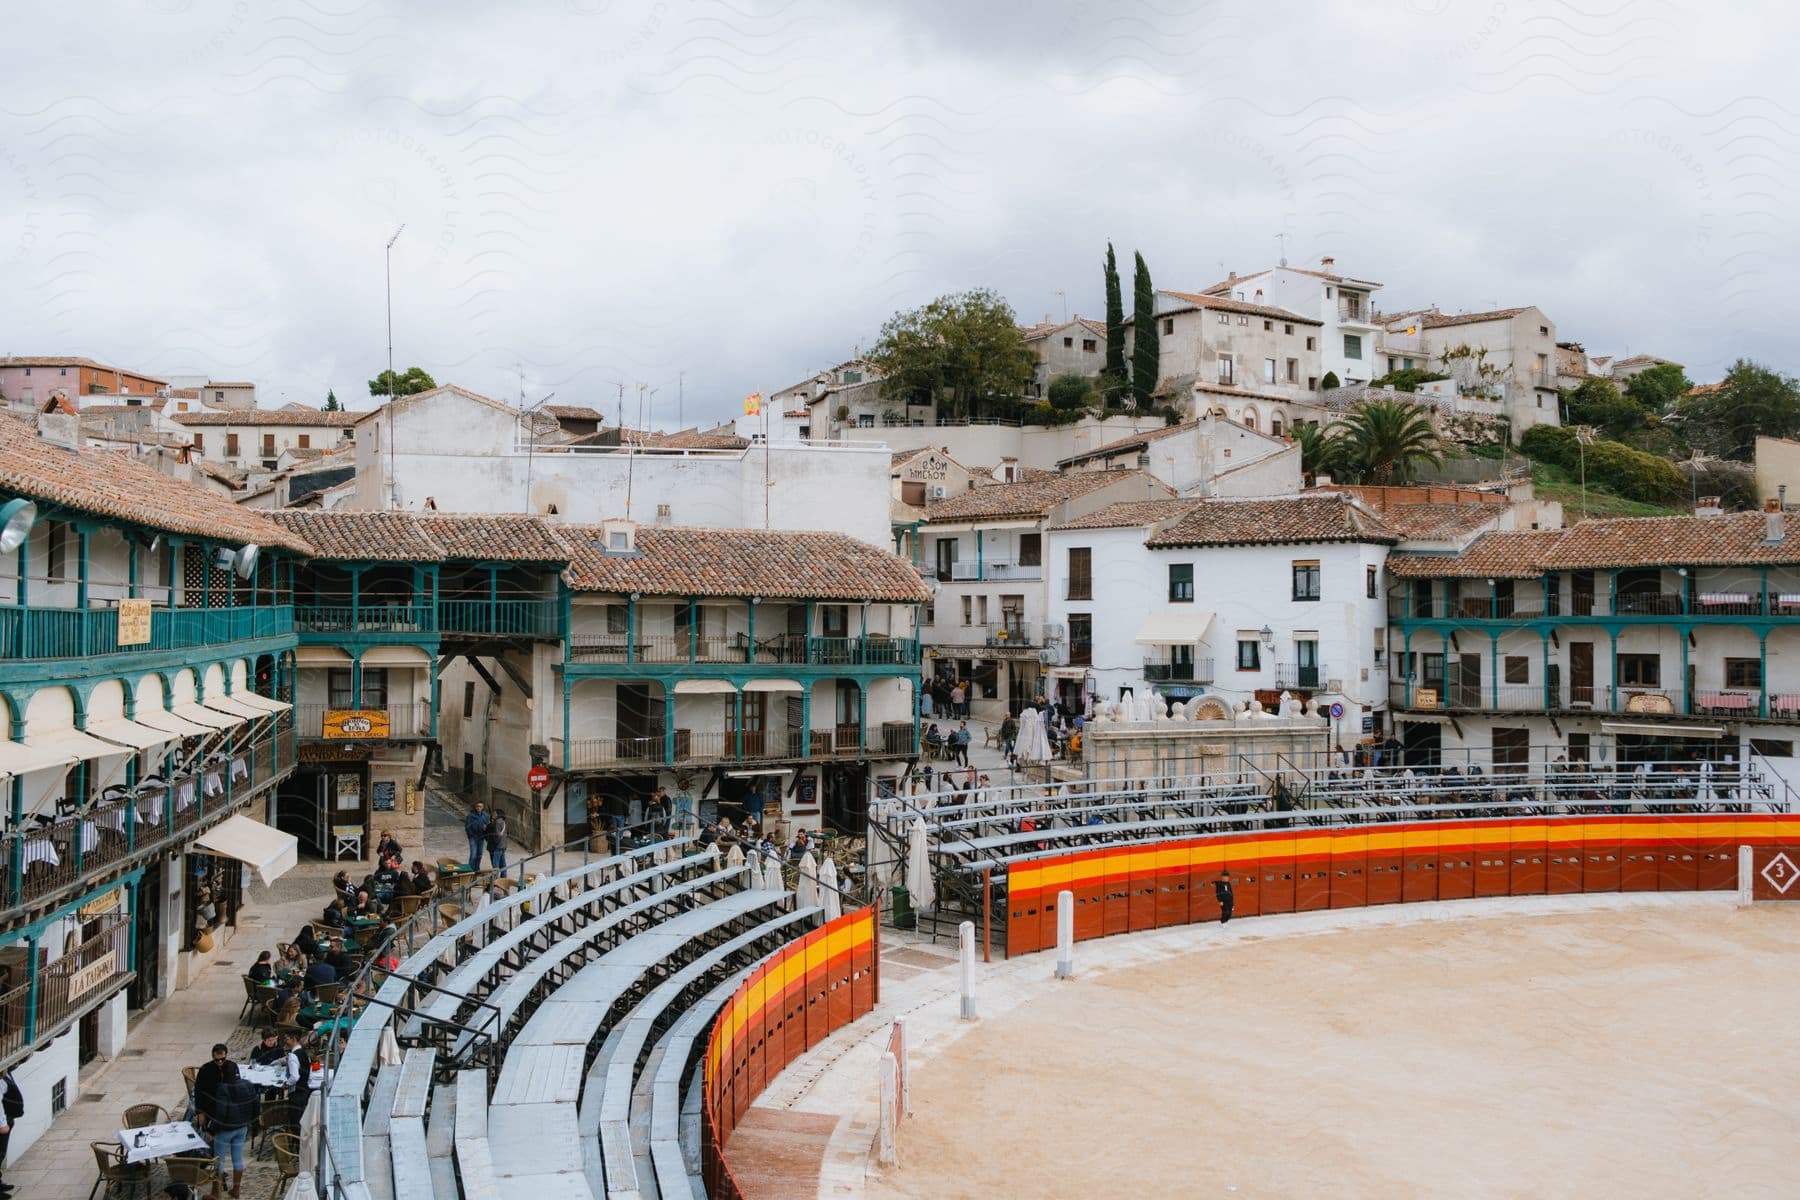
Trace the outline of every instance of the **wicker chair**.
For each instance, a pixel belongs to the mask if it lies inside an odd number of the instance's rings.
[[[125,1149],[116,1141],[98,1141],[90,1143],[94,1154],[98,1177],[87,1200],[92,1200],[103,1191],[109,1196],[116,1186],[122,1184],[129,1185],[130,1194],[135,1196],[140,1185],[147,1185],[150,1178],[150,1164],[129,1164],[125,1162]]]
[[[335,1004],[341,999],[344,985],[341,983],[317,984],[314,989],[314,994],[317,1002],[323,1004]]]
[[[196,1154],[176,1156],[163,1160],[170,1182],[187,1184],[195,1196],[200,1195],[202,1189],[212,1189],[222,1183],[217,1167],[216,1159],[210,1155],[202,1157]]]
[[[263,986],[249,976],[244,974],[243,981],[245,988],[245,999],[238,1018],[240,1024],[254,1018],[271,993],[271,989]]]
[[[442,903],[437,906],[439,918],[439,928],[443,929],[453,925],[463,917],[462,905],[455,903]]]
[[[123,1113],[123,1127],[127,1129],[135,1129],[169,1122],[171,1118],[167,1111],[161,1106],[153,1103],[142,1103],[129,1106]]]
[[[299,1139],[294,1133],[278,1132],[270,1139],[280,1177],[271,1193],[271,1200],[275,1200],[282,1195],[301,1169]]]

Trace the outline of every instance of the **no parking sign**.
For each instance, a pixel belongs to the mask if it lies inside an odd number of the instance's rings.
[[[1328,709],[1332,721],[1342,720],[1345,712],[1344,705],[1340,702],[1333,702]]]

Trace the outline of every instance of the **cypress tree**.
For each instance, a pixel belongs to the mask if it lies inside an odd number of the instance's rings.
[[[1139,407],[1144,410],[1152,407],[1152,396],[1158,380],[1160,367],[1160,331],[1156,320],[1154,291],[1149,271],[1140,253],[1135,253],[1133,322],[1134,328],[1134,345],[1132,367],[1132,389]]]
[[[1105,399],[1107,403],[1116,403],[1122,396],[1129,375],[1125,360],[1125,344],[1124,315],[1121,286],[1114,247],[1109,241],[1104,266],[1106,339],[1105,378]]]

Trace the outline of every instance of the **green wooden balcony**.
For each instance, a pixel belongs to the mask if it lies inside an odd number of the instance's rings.
[[[321,605],[301,605],[295,609],[295,626],[304,635],[397,634],[495,636],[558,638],[561,632],[560,606],[555,599],[466,599],[440,600],[435,606],[429,603]]]
[[[218,608],[153,608],[149,642],[121,645],[118,639],[118,611],[112,608],[82,610],[10,606],[0,608],[0,661],[87,657],[120,652],[172,650],[219,646],[241,641],[282,636],[295,632],[295,610],[289,605]]]
[[[438,607],[439,628],[444,633],[544,638],[559,638],[562,632],[560,606],[556,599],[472,599],[440,600]]]

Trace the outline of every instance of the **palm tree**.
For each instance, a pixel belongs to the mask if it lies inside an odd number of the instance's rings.
[[[1436,465],[1442,462],[1442,449],[1428,411],[1418,405],[1396,400],[1371,400],[1357,406],[1345,423],[1344,437],[1349,460],[1368,484],[1406,483],[1417,465],[1424,463]]]
[[[1294,439],[1301,449],[1301,468],[1303,476],[1310,483],[1323,473],[1338,482],[1347,482],[1339,476],[1348,465],[1347,442],[1336,427],[1319,425],[1315,422],[1297,424],[1293,432]]]

